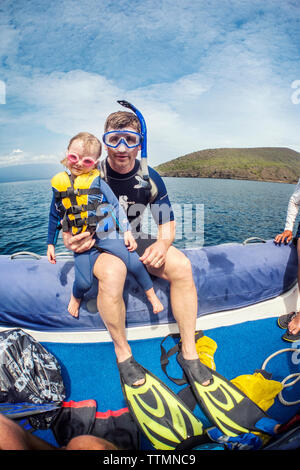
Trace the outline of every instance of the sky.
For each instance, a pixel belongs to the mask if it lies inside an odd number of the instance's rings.
[[[106,0],[0,0],[0,167],[30,163],[59,163],[71,137],[81,131],[88,131],[101,138],[106,117],[109,113],[122,109],[117,103],[117,99],[127,99],[142,112],[147,124],[149,165],[153,166],[192,152],[209,148],[238,147],[288,147],[300,152],[300,63],[300,0]]]

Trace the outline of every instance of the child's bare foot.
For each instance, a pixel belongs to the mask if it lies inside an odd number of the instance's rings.
[[[156,294],[153,288],[152,288],[146,291],[146,293],[147,297],[153,308],[153,312],[156,314],[162,311],[164,308],[162,304]]]
[[[75,298],[72,293],[71,298],[68,306],[68,310],[70,314],[74,317],[78,317],[80,304],[81,303],[81,299]]]

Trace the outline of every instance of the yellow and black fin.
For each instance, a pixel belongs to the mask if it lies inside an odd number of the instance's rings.
[[[208,384],[202,385],[207,382],[207,374],[197,377],[195,372],[196,368],[190,367],[190,363],[194,361],[188,361],[183,358],[182,353],[179,353],[177,357],[178,362],[181,366],[199,404],[208,418],[227,436],[236,436],[242,433],[247,433],[251,431],[259,431],[255,424],[262,418],[268,418],[265,412],[232,383],[217,372],[203,365],[200,368],[206,368],[211,377]]]
[[[132,416],[137,424],[150,441],[154,448],[161,450],[174,450],[178,445],[194,436],[199,436],[203,434],[203,425],[193,414],[190,410],[180,398],[159,379],[146,369],[136,362],[143,374],[144,383],[141,385],[129,385],[126,381],[119,366],[121,379],[122,389]]]

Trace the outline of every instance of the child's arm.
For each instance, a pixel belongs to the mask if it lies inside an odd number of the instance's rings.
[[[115,214],[116,222],[119,226],[121,230],[124,234],[124,242],[126,246],[130,252],[135,251],[137,247],[137,244],[134,238],[130,229],[130,225],[124,210],[120,204],[117,198],[113,192],[107,184],[103,180],[99,180],[101,181],[101,191],[109,204],[111,204],[114,210]]]
[[[127,231],[125,232],[124,233],[124,241],[125,245],[128,249],[130,252],[135,251],[137,247],[137,243],[133,236],[131,231]]]
[[[55,247],[57,239],[59,232],[60,220],[60,216],[59,212],[56,207],[55,202],[54,191],[53,196],[51,204],[49,213],[48,232],[48,236],[47,240],[48,246],[47,253],[47,257],[50,263],[54,264],[56,263],[55,254]]]
[[[122,232],[125,232],[130,231],[130,225],[124,210],[120,204],[117,198],[111,189],[106,183],[105,181],[101,180],[100,181],[100,189],[109,204],[113,207],[116,219],[116,221],[120,228]]]
[[[56,264],[55,250],[55,246],[49,243],[47,251],[47,255],[48,261],[52,264]]]

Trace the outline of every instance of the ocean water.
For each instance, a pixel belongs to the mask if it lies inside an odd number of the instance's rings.
[[[288,184],[249,181],[191,178],[164,178],[171,202],[176,216],[177,228],[175,246],[182,248],[213,245],[230,242],[242,242],[246,239],[253,236],[265,239],[270,239],[283,230],[288,202],[295,186]],[[47,245],[47,238],[48,216],[52,194],[49,180],[36,180],[0,184],[0,203],[2,218],[0,226],[0,254],[10,254],[20,251],[30,251],[42,255],[46,255]],[[156,230],[150,222],[150,216],[145,215],[145,228]],[[57,247],[58,252],[65,251],[60,235]]]

